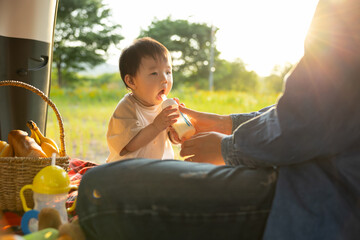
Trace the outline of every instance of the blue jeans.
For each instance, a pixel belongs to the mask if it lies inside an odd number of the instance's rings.
[[[160,160],[134,159],[105,164],[90,170],[84,175],[80,185],[76,208],[80,223],[88,239],[154,239],[158,240],[215,239],[261,239],[274,195],[277,173],[273,168],[251,169],[241,166],[236,167],[194,163],[175,160]]]

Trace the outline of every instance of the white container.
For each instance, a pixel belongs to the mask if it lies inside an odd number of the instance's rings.
[[[162,105],[162,109],[163,109],[169,106],[173,106],[177,108],[177,111],[180,116],[181,117],[177,118],[177,122],[172,125],[173,129],[174,128],[178,135],[181,140],[185,140],[189,138],[193,135],[194,135],[196,131],[194,127],[188,117],[183,113],[179,111],[177,102],[173,99],[167,99],[163,101]]]
[[[62,224],[68,223],[68,219],[66,207],[67,193],[57,194],[43,194],[34,192],[33,194],[34,204],[34,210],[36,210],[40,212],[43,208],[52,208],[58,211],[59,213]],[[36,219],[31,219],[29,222],[29,228],[31,232],[37,232],[38,230],[38,220]]]
[[[39,211],[39,212],[44,208],[52,208],[58,211],[61,219],[61,221],[63,224],[68,222],[68,217],[66,207],[66,202],[68,194],[67,193],[55,194],[43,194],[35,192],[33,193],[34,205],[34,209]]]

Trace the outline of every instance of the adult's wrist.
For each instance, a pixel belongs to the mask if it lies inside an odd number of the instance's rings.
[[[214,131],[225,134],[230,135],[232,132],[232,120],[230,116],[231,115],[214,115],[214,127],[213,131]]]

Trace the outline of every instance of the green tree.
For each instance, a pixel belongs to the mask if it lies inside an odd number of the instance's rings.
[[[93,67],[106,61],[108,48],[112,44],[117,44],[124,38],[116,31],[122,27],[117,24],[112,23],[109,18],[111,15],[110,9],[99,0],[60,0],[59,2],[54,39],[54,48],[53,63],[57,70],[57,78],[60,87],[66,85],[65,78],[63,80],[63,73],[72,72],[85,69],[87,67]]]
[[[280,92],[283,90],[284,80],[284,79],[286,75],[293,67],[293,65],[289,63],[288,63],[283,66],[277,65],[273,68],[272,73],[268,76],[264,78],[264,82],[267,90],[273,92]]]
[[[170,52],[173,60],[174,74],[174,88],[179,84],[186,82],[196,83],[199,87],[203,87],[207,81],[209,73],[209,67],[211,43],[211,37],[212,27],[203,23],[192,23],[186,20],[172,20],[170,16],[165,19],[159,20],[155,18],[150,25],[147,30],[141,30],[139,37],[152,37],[166,46]],[[214,51],[214,59],[218,57],[219,53],[215,46]]]
[[[225,60],[218,60],[215,64],[214,81],[216,90],[224,90],[245,91],[255,91],[258,83],[259,77],[254,71],[248,71],[245,65],[241,59],[237,59],[233,62],[229,62]]]

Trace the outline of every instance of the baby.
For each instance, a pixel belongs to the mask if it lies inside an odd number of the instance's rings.
[[[174,154],[169,137],[173,139],[179,139],[173,131],[169,131],[169,127],[176,122],[179,115],[176,108],[171,106],[167,107],[162,110],[161,105],[163,98],[169,94],[173,84],[171,58],[168,49],[157,41],[151,38],[146,37],[137,40],[130,46],[122,51],[119,62],[120,75],[125,85],[130,91],[119,102],[109,122],[107,133],[107,142],[110,152],[107,162],[133,158],[170,159],[174,159]]]

